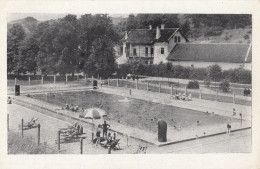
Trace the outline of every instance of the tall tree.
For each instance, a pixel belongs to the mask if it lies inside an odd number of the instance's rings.
[[[8,28],[7,37],[7,72],[9,72],[9,73],[15,70],[17,70],[17,67],[15,66],[18,64],[16,63],[21,61],[19,58],[19,50],[22,43],[25,37],[25,32],[22,26],[18,24],[13,24],[9,30]],[[18,71],[17,73],[19,73]]]

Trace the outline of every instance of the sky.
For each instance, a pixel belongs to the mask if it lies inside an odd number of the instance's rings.
[[[7,22],[10,22],[14,20],[21,19],[28,17],[29,17],[29,16],[34,18],[40,21],[43,21],[48,20],[61,18],[69,14],[70,13],[62,13],[64,14],[60,13],[11,13],[13,14],[8,14],[7,18]],[[109,14],[109,16],[116,17],[121,17],[119,16],[126,17],[130,14]],[[82,15],[84,14],[75,14],[73,15],[77,15],[78,18]]]

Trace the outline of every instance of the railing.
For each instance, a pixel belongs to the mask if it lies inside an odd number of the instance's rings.
[[[154,54],[148,53],[139,53],[141,54],[137,53],[128,53],[127,52],[126,57],[149,57],[153,58],[154,56]]]

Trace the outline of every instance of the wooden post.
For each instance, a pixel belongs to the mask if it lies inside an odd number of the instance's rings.
[[[56,75],[54,75],[54,85],[56,82]]]
[[[41,84],[44,84],[44,80],[42,75]]]
[[[235,104],[235,92],[233,92],[233,104]]]
[[[29,75],[28,82],[30,86],[31,84],[31,80]]]
[[[80,154],[83,154],[83,138],[80,138]]]
[[[66,83],[68,83],[68,75],[66,73]]]
[[[60,151],[60,129],[58,132],[58,139],[57,137],[58,145],[58,151]]]
[[[173,95],[173,85],[171,85],[171,95]]]
[[[7,114],[7,131],[9,131],[9,114]]]
[[[117,77],[117,88],[119,85],[119,79]]]
[[[149,82],[147,82],[147,91],[149,91]]]
[[[216,101],[218,101],[218,89],[216,89]]]
[[[38,146],[40,143],[40,124],[38,124]]]
[[[15,85],[17,85],[17,78],[15,78]]]
[[[22,132],[22,139],[23,137],[23,132],[24,124],[24,120],[22,118],[22,124],[21,128]]]
[[[94,121],[92,117],[92,142],[94,138],[94,130],[93,132],[94,128]]]
[[[161,93],[161,83],[159,83],[159,93]]]

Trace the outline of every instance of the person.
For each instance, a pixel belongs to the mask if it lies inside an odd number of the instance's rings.
[[[227,124],[227,134],[230,134],[231,128],[231,126],[229,122]]]
[[[234,107],[233,109],[233,115],[231,116],[236,116],[236,112]]]
[[[84,112],[84,108],[82,106],[81,111],[82,112]]]
[[[103,133],[103,137],[107,138],[107,131],[110,126],[110,125],[106,123],[106,122],[105,120],[103,125],[102,123]]]
[[[97,140],[96,141],[96,147],[100,142],[100,137],[101,133],[99,129],[99,126],[96,133]]]
[[[70,105],[66,104],[65,109],[68,110],[69,110],[69,106]]]
[[[116,132],[114,132],[113,135],[113,139],[115,142],[116,138]]]
[[[107,145],[112,143],[113,140],[112,139],[111,133],[108,133],[108,136],[106,141],[104,145],[104,146],[108,146]]]

